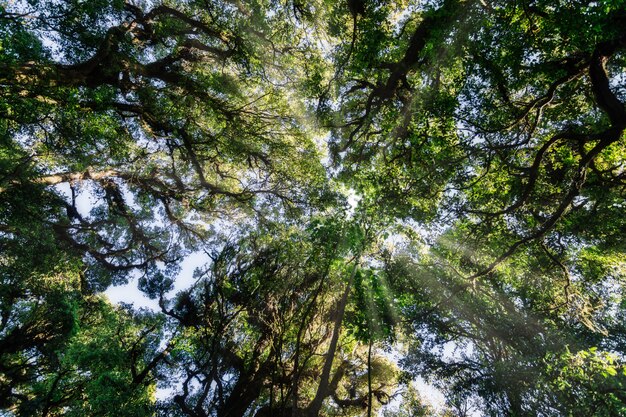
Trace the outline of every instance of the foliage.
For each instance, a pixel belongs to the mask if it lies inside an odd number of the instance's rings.
[[[383,415],[604,416],[626,414],[624,359],[626,354],[625,135],[626,4],[622,1],[479,1],[465,0],[229,1],[24,0],[0,5],[0,408],[10,415],[158,415],[197,417]],[[152,311],[110,304],[102,294],[113,285],[134,284],[159,307]],[[411,381],[423,377],[444,394],[446,407],[434,410]],[[184,265],[200,253],[208,259],[192,273]]]

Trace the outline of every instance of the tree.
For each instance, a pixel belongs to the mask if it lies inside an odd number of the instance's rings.
[[[625,294],[624,198],[626,9],[623,0],[588,2],[428,0],[335,2],[195,0],[180,2],[31,0],[0,7],[0,407],[15,415],[71,415],[290,416],[377,415],[392,398],[403,398],[397,415],[434,413],[423,406],[409,380],[425,376],[446,394],[448,412],[466,413],[469,405],[488,415],[616,415],[624,412]],[[99,293],[135,278],[146,295],[158,301],[159,312],[112,306]],[[211,259],[195,272],[193,286],[173,291],[182,260],[203,251]],[[389,350],[402,357],[397,365],[390,360]]]
[[[527,415],[568,413],[615,413],[617,409],[607,405],[575,406],[562,398],[547,405],[534,402],[547,365],[568,346],[582,352],[599,345],[605,352],[622,349],[622,331],[612,325],[621,315],[624,248],[614,237],[625,227],[613,204],[623,200],[624,116],[623,91],[612,82],[623,73],[623,6],[620,2],[586,3],[505,2],[495,3],[445,1],[427,6],[390,26],[392,7],[373,8],[362,19],[362,46],[357,45],[343,75],[348,86],[339,92],[341,122],[335,125],[336,160],[345,175],[381,213],[400,220],[410,242],[389,264],[396,292],[405,293],[402,309],[416,342],[407,360],[414,372],[434,375],[453,392],[472,393],[485,399],[484,406],[496,415]],[[446,361],[443,346],[455,342],[462,357]],[[612,383],[619,384],[622,376],[615,374]],[[602,286],[612,286],[613,296]],[[593,388],[583,395],[597,395]]]
[[[140,272],[145,291],[163,297],[182,258],[191,251],[209,246],[213,221],[246,216],[264,223],[275,217],[291,221],[298,212],[311,210],[334,197],[328,192],[316,145],[297,111],[287,106],[288,93],[300,75],[289,68],[304,57],[314,62],[316,53],[303,40],[295,43],[284,11],[271,4],[244,5],[192,3],[179,6],[164,4],[149,6],[123,2],[41,2],[1,10],[3,25],[1,74],[3,119],[2,191],[3,299],[3,390],[8,398],[3,407],[23,413],[25,394],[13,391],[21,384],[32,384],[49,365],[49,373],[66,374],[65,367],[83,366],[81,354],[69,358],[77,364],[47,361],[71,345],[76,329],[85,326],[88,339],[101,340],[108,332],[78,313],[81,303],[114,283],[127,282],[132,273]],[[158,378],[157,370],[169,364],[167,358],[179,352],[178,343],[191,344],[193,319],[191,290],[178,296],[179,313],[164,302],[160,320],[172,317],[164,332],[168,346],[151,354],[132,349],[114,357],[93,355],[97,367],[118,367],[135,383]],[[88,406],[122,398],[124,386],[96,398],[87,393]],[[220,312],[217,322],[228,322],[243,300]],[[266,341],[276,335],[262,331],[259,354],[265,356]],[[213,354],[228,364],[234,353],[217,349]],[[185,393],[174,398],[180,412],[187,413]],[[141,337],[154,339],[160,330],[144,320],[149,332]],[[149,367],[137,370],[134,362],[145,356]],[[257,396],[268,371],[255,378]],[[80,383],[54,379],[53,388]],[[61,290],[41,285],[52,280]],[[23,367],[32,368],[33,375],[23,376]],[[241,369],[221,364],[223,372]],[[90,197],[90,211],[80,207]],[[24,362],[34,348],[38,355]],[[236,338],[247,337],[245,328]]]

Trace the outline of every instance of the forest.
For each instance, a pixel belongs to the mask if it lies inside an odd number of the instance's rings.
[[[0,416],[257,417],[325,417],[626,416],[626,0],[13,0],[0,2]],[[108,296],[112,290],[135,291],[151,304],[113,302]]]

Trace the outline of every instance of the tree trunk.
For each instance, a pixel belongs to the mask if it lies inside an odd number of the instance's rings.
[[[358,267],[359,258],[357,257],[351,274],[341,298],[337,306],[336,317],[334,323],[333,333],[322,372],[319,385],[315,397],[311,403],[307,408],[306,416],[310,417],[318,417],[324,399],[330,395],[329,388],[329,378],[333,362],[336,352],[337,346],[348,298]]]
[[[372,416],[372,388],[371,365],[372,343],[371,327],[370,323],[370,328],[368,352],[368,362],[367,364],[368,368],[367,373],[368,371],[368,391],[367,416],[370,417]],[[371,324],[371,318],[370,321]]]

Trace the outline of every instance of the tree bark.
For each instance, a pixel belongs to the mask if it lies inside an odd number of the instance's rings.
[[[370,323],[370,330],[368,350],[368,362],[367,364],[368,368],[367,373],[368,371],[368,395],[367,412],[367,416],[370,417],[372,416],[372,388],[371,365],[372,343],[371,327]],[[371,324],[371,318],[370,321]]]
[[[315,396],[312,402],[307,408],[306,416],[310,417],[318,417],[320,411],[322,406],[323,400],[331,394],[329,387],[329,378],[337,348],[339,338],[348,298],[358,267],[359,257],[357,257],[351,274],[341,298],[337,305],[336,316],[334,323],[333,333],[320,379],[320,383]]]

